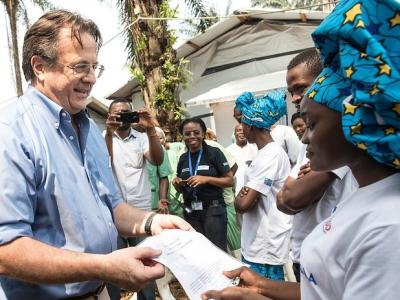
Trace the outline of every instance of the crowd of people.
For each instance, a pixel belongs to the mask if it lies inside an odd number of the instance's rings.
[[[96,59],[102,43],[101,34],[93,22],[66,10],[54,10],[47,13],[31,26],[25,35],[23,50],[23,72],[30,84],[23,96],[11,100],[0,106],[0,187],[2,194],[0,205],[0,299],[120,299],[120,289],[135,291],[139,300],[155,300],[155,289],[165,272],[164,267],[153,260],[162,253],[155,249],[134,247],[145,238],[167,229],[197,230],[221,249],[249,266],[223,272],[226,277],[240,279],[238,286],[203,292],[202,299],[273,299],[277,300],[318,299],[397,299],[400,290],[396,278],[400,260],[395,246],[400,240],[400,220],[397,215],[400,191],[400,136],[400,59],[397,48],[400,43],[400,3],[394,0],[340,1],[312,35],[316,47],[299,53],[287,65],[287,90],[277,89],[258,97],[246,91],[236,99],[233,114],[238,123],[233,129],[232,144],[225,148],[218,143],[218,136],[197,117],[184,119],[179,128],[181,141],[169,141],[148,108],[134,109],[127,100],[115,100],[110,105],[105,131],[102,135],[85,110],[87,96],[104,69]],[[286,113],[289,98],[299,110],[291,116],[291,127],[278,123]],[[126,121],[123,114],[137,118]],[[294,273],[295,281],[289,281],[290,273]]]

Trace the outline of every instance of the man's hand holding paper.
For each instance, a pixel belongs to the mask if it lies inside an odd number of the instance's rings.
[[[201,294],[206,291],[211,290],[220,290],[235,285],[235,281],[222,274],[226,270],[232,270],[242,267],[243,263],[230,256],[218,248],[200,233],[193,231],[186,231],[174,229],[175,230],[166,230],[156,236],[149,237],[137,247],[150,247],[154,249],[162,250],[162,254],[154,259],[168,267],[179,281],[190,299],[201,300]]]

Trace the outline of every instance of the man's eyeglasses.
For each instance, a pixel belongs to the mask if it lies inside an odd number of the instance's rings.
[[[89,74],[91,70],[92,69],[96,78],[102,77],[101,76],[105,68],[103,65],[99,64],[90,64],[80,63],[70,66],[72,65],[67,65],[57,62],[57,63],[61,65],[69,68],[73,70],[73,74],[77,76],[80,76]]]

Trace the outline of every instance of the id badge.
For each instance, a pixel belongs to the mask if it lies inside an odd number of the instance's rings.
[[[192,211],[193,210],[198,210],[196,211],[203,210],[203,206],[201,201],[193,201],[191,204]]]

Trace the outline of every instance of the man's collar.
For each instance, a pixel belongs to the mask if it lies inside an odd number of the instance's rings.
[[[248,142],[246,142],[243,146],[238,144],[236,141],[236,145],[241,148],[243,148],[247,146],[248,144]]]
[[[37,89],[31,85],[29,85],[24,95],[28,99],[36,104],[40,103],[46,108],[53,118],[54,122],[54,126],[58,129],[62,119],[66,119],[72,122],[71,116],[68,112],[59,105],[45,95]],[[86,111],[83,110],[76,114],[78,120],[87,120],[88,118]],[[37,99],[41,100],[39,103]]]
[[[125,138],[121,138],[116,130],[115,132],[114,130],[114,135],[118,138],[122,140],[126,140],[132,138],[134,139],[137,138],[137,135],[136,135],[138,132],[132,128],[130,128],[129,131],[129,133],[127,137]]]

